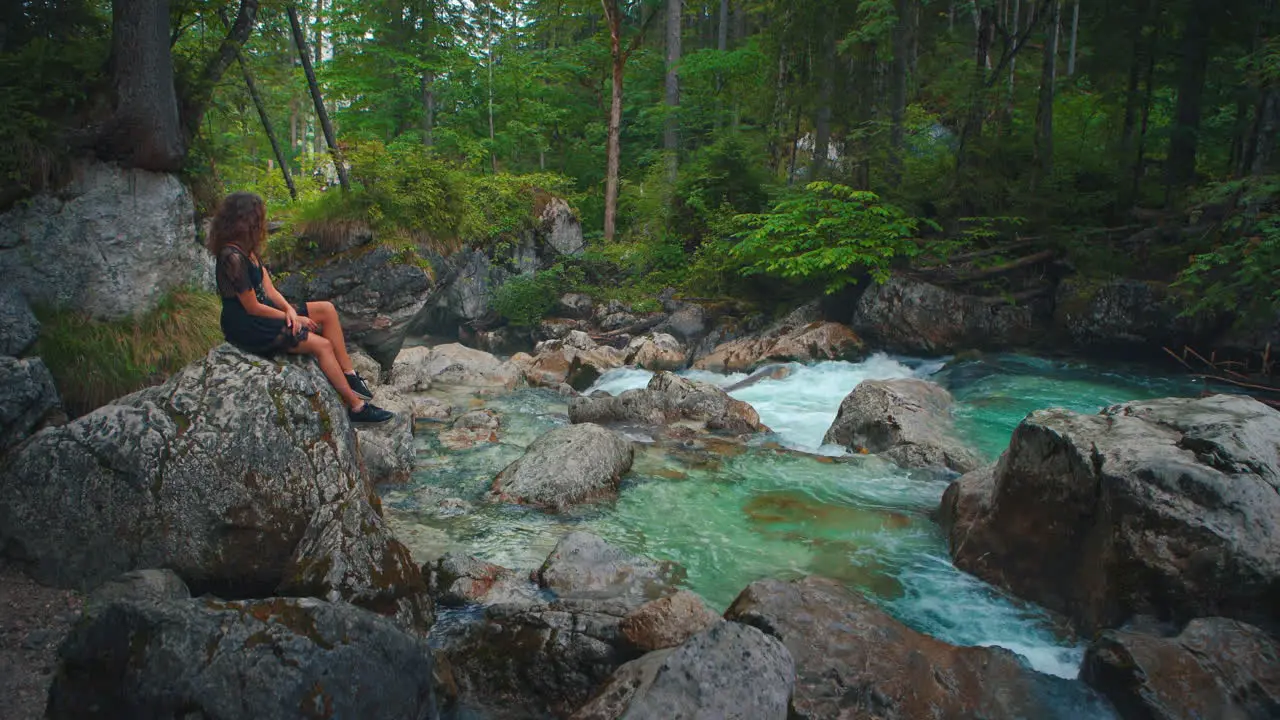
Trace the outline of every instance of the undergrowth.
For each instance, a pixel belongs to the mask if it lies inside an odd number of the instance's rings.
[[[67,412],[75,417],[89,412],[117,398],[163,381],[178,370],[203,356],[223,339],[220,324],[221,301],[215,294],[191,290],[177,290],[165,297],[157,307],[141,318],[116,321],[96,320],[80,312],[42,308],[36,310],[42,325],[37,350],[53,376]]]

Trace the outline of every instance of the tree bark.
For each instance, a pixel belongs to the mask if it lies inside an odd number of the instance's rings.
[[[1045,45],[1042,63],[1042,73],[1036,121],[1035,152],[1037,163],[1037,169],[1033,176],[1032,188],[1033,192],[1041,180],[1046,180],[1051,176],[1053,167],[1053,120],[1057,57],[1060,16],[1060,2],[1055,0],[1051,3],[1046,21]]]
[[[1076,66],[1077,48],[1080,8],[1080,0],[1075,0],[1073,10],[1072,27],[1067,72],[1068,76],[1074,76]]]
[[[307,42],[294,5],[290,4],[287,11],[292,31],[318,118],[343,191],[350,191],[350,184],[345,163],[337,146],[331,122],[320,91],[307,49]]]
[[[891,90],[890,148],[888,165],[889,185],[896,188],[900,183],[902,175],[902,153],[905,135],[904,128],[906,105],[910,25],[913,15],[913,9],[910,0],[896,0],[897,21],[892,35],[893,55]]]
[[[729,33],[730,13],[730,9],[729,0],[720,0],[717,49],[722,52],[727,51]]]
[[[1179,72],[1179,82],[1175,122],[1172,131],[1166,169],[1166,184],[1169,191],[1188,184],[1194,179],[1201,113],[1201,105],[1208,63],[1210,28],[1215,15],[1217,0],[1191,0],[1184,23]]]
[[[610,47],[612,62],[612,92],[608,124],[608,135],[604,225],[604,234],[607,241],[614,240],[616,233],[619,176],[620,162],[620,135],[623,83],[624,59],[621,46],[621,11],[616,0],[602,0],[610,32]]]
[[[665,120],[663,145],[666,156],[668,182],[675,184],[678,173],[679,124],[677,115],[680,103],[680,93],[678,67],[681,59],[682,25],[683,0],[667,0],[665,102],[668,115]]]
[[[175,172],[181,169],[186,153],[187,139],[181,122],[169,41],[169,2],[165,0],[114,0],[112,18],[112,59],[116,100],[113,116],[96,142],[97,154],[126,165],[152,171]]]
[[[488,6],[488,13],[489,19],[486,34],[486,50],[488,70],[488,128],[489,134],[491,170],[493,174],[497,175],[496,144],[496,139],[494,115],[494,59],[492,47],[493,33],[493,5],[491,1]]]
[[[265,105],[258,91],[249,67],[242,54],[237,47],[237,57],[247,89],[255,106],[277,162],[280,166],[282,175],[292,199],[297,200],[297,190],[290,171],[289,165],[279,143]]]
[[[824,60],[819,88],[819,98],[814,120],[815,128],[815,140],[808,181],[812,182],[820,180],[826,169],[830,148],[832,109],[836,67],[836,46],[834,38],[828,36],[823,39],[824,46],[823,55]]]

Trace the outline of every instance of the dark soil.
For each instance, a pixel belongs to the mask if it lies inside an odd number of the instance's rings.
[[[82,600],[78,592],[44,587],[30,579],[19,569],[0,559],[0,720],[38,720],[43,717],[49,686],[56,668],[57,649],[80,613]]]

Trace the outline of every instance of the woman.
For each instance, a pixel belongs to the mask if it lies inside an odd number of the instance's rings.
[[[359,423],[381,423],[394,418],[393,414],[371,404],[372,394],[364,380],[355,370],[346,349],[343,333],[335,307],[329,302],[310,302],[298,305],[290,305],[275,288],[267,270],[262,264],[259,253],[266,236],[266,208],[262,199],[253,193],[237,192],[224,199],[213,220],[206,247],[216,258],[217,287],[222,300],[221,327],[228,342],[248,352],[268,356],[281,351],[315,356],[321,369],[347,405],[351,421]]]

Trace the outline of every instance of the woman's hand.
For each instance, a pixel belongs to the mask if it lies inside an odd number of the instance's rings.
[[[290,305],[285,305],[285,314],[286,326],[293,336],[299,334],[301,327],[299,323],[299,318],[294,308]]]
[[[305,316],[298,316],[297,321],[302,327],[312,332],[320,332],[320,324],[312,318]]]

